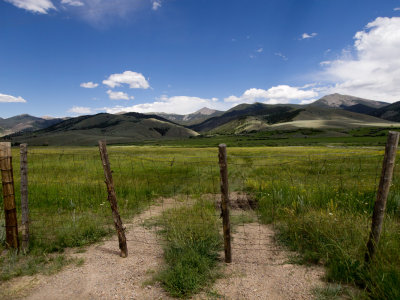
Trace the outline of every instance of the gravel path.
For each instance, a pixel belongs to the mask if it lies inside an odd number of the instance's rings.
[[[313,289],[324,285],[321,279],[324,275],[324,271],[322,267],[307,267],[287,263],[291,253],[289,253],[278,246],[274,240],[274,232],[271,226],[260,225],[257,223],[251,223],[238,226],[237,232],[233,235],[232,252],[232,263],[226,265],[224,278],[217,281],[213,288],[216,293],[228,299],[283,299],[288,300],[313,299]]]
[[[80,266],[70,266],[55,275],[49,276],[40,275],[17,278],[0,285],[0,289],[8,289],[10,294],[23,295],[25,299],[49,300],[58,299],[171,299],[158,284],[150,283],[154,272],[163,265],[162,250],[154,230],[147,229],[141,224],[145,220],[161,214],[163,210],[176,206],[177,202],[173,199],[166,199],[162,205],[155,205],[135,218],[133,223],[127,225],[127,235],[129,256],[125,258],[119,257],[118,244],[115,237],[98,244],[87,247],[85,253],[71,253],[71,257],[84,258],[84,264]],[[271,227],[251,223],[238,226],[234,234],[233,253],[233,262],[224,268],[225,277],[218,280],[212,289],[217,298],[230,299],[312,299],[312,289],[318,286],[322,286],[323,269],[319,267],[309,267],[287,264],[289,253],[276,245],[273,238],[274,233]],[[211,295],[202,293],[194,299],[208,299]]]

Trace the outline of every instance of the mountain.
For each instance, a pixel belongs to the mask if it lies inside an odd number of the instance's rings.
[[[368,114],[387,120],[398,122],[400,122],[400,101],[393,103],[384,107],[380,108],[368,113]]]
[[[196,132],[155,115],[148,115],[137,113],[127,113],[120,115],[116,115],[104,113],[99,114],[83,116],[72,118],[56,124],[44,129],[33,132],[18,133],[4,137],[4,139],[11,139],[12,142],[17,143],[25,142],[31,145],[96,145],[98,140],[105,139],[110,143],[128,143],[146,140],[168,139],[185,138],[198,135]]]
[[[336,93],[335,94],[327,95],[316,101],[310,104],[309,106],[315,106],[325,108],[338,108],[351,111],[360,113],[364,113],[389,105],[389,103],[378,101],[365,99],[348,95],[343,95]]]
[[[394,123],[371,116],[341,109],[319,106],[321,105],[270,105],[259,103],[253,104],[241,104],[231,109],[219,116],[208,119],[201,123],[190,126],[188,127],[198,132],[221,133],[233,133],[238,134],[259,131],[282,129],[309,128],[351,128],[367,126],[386,126],[395,125],[399,126],[400,124]]]
[[[66,119],[60,118],[43,118],[35,117],[27,114],[24,114],[4,119],[0,118],[0,136],[6,135],[21,131],[32,131],[42,129],[61,122]]]
[[[386,120],[396,122],[400,122],[400,101],[390,104],[389,103],[371,100],[345,95],[334,94],[332,95],[328,95],[315,102],[309,105],[313,106],[324,107],[338,108],[354,112],[365,114]]]
[[[193,113],[184,115],[175,114],[159,113],[152,113],[164,118],[177,123],[181,125],[183,125],[187,126],[197,124],[202,122],[209,118],[223,114],[224,112],[205,107]]]
[[[270,105],[259,103],[252,104],[241,104],[237,106],[218,116],[212,117],[198,124],[193,125],[188,127],[194,130],[200,132],[204,132],[213,130],[225,124],[233,121],[238,122],[242,121],[247,118],[252,117],[261,117],[267,122],[273,122],[277,119],[279,120],[290,119],[296,114],[298,113],[300,108],[295,109],[298,106],[292,105]]]

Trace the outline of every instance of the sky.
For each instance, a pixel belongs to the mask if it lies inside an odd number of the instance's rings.
[[[25,113],[37,116],[63,117],[104,112],[113,113],[133,111],[144,113],[161,112],[184,114],[191,113],[203,107],[225,110],[241,103],[285,103],[308,104],[327,94],[338,93],[393,103],[400,100],[400,0],[0,0],[0,117],[5,118]]]

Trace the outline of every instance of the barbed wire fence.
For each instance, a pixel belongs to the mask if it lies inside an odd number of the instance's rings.
[[[293,148],[290,152],[268,151],[240,151],[228,149],[227,158],[232,239],[231,244],[233,260],[251,263],[270,263],[257,257],[256,252],[279,252],[280,248],[273,243],[273,233],[263,224],[276,223],[282,210],[292,210],[294,214],[306,210],[310,207],[319,207],[329,213],[334,213],[338,206],[352,207],[361,214],[370,215],[379,183],[383,156],[381,150],[367,149],[350,151],[337,148],[320,154],[317,149],[302,153]],[[220,175],[220,168],[216,149],[196,149],[184,150],[177,148],[116,147],[109,148],[109,157],[114,180],[119,209],[124,225],[127,229],[127,241],[146,244],[151,248],[155,245],[165,245],[169,241],[162,235],[164,218],[168,218],[168,214],[197,205],[214,208],[214,217],[219,220],[219,229],[222,235]],[[37,248],[47,252],[62,250],[67,247],[83,246],[115,233],[111,215],[100,157],[96,148],[30,148],[28,154],[28,185],[30,248]],[[19,178],[18,155],[14,155],[14,167],[17,210],[20,211]],[[1,219],[0,240],[4,241],[4,216],[0,215]],[[394,176],[393,190],[398,191],[400,176]],[[188,215],[179,222],[193,222]]]

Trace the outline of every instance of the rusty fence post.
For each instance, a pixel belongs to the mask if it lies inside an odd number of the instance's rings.
[[[232,263],[231,244],[230,224],[229,213],[229,193],[228,178],[227,159],[226,144],[219,144],[219,156],[220,176],[221,198],[221,212],[223,220],[224,249],[225,255],[225,263]]]
[[[107,187],[108,197],[110,204],[115,227],[118,235],[120,254],[121,257],[128,257],[128,252],[126,240],[125,232],[118,209],[117,201],[114,186],[110,164],[106,147],[106,142],[107,141],[103,140],[99,142],[99,149],[103,167],[105,178],[105,182]]]
[[[376,250],[381,234],[386,205],[387,200],[393,175],[395,160],[399,139],[399,132],[390,131],[387,140],[382,168],[381,176],[378,190],[373,212],[371,229],[367,246],[367,251],[365,255],[365,262],[368,263],[372,260]]]
[[[3,200],[5,215],[6,239],[6,243],[7,247],[17,249],[19,250],[18,227],[17,218],[15,198],[12,162],[11,143],[9,142],[0,142],[0,166],[2,182]]]

